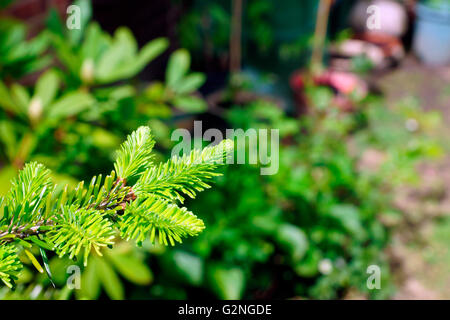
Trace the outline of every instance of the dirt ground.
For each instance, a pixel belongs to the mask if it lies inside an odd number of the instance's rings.
[[[396,205],[404,212],[406,224],[395,232],[388,253],[391,258],[398,289],[394,299],[450,299],[450,150],[448,155],[436,163],[425,163],[419,168],[423,181],[419,188],[405,188],[398,191],[396,198]],[[442,112],[444,124],[442,135],[444,139],[450,134],[450,66],[443,68],[432,68],[422,65],[413,57],[407,57],[399,67],[381,76],[377,76],[374,81],[386,97],[388,105],[393,106],[400,100],[409,97],[417,98],[424,110],[438,110]]]

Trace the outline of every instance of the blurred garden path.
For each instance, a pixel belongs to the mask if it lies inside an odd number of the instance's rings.
[[[395,299],[450,299],[450,151],[449,154],[437,163],[426,163],[421,166],[420,170],[423,181],[419,188],[399,190],[396,202],[405,214],[405,224],[395,233],[391,246],[388,251],[393,261],[393,265],[398,283],[398,290]],[[397,102],[411,97],[417,99],[422,107],[426,110],[438,110],[442,112],[444,123],[442,134],[443,141],[447,140],[450,135],[450,67],[433,68],[422,65],[414,57],[408,56],[399,67],[390,72],[372,79],[385,95],[388,107],[394,106]]]
[[[397,69],[376,78],[374,80],[376,84],[382,91],[386,97],[388,105],[392,105],[400,100],[410,97],[418,98],[425,110],[438,110],[442,111],[446,124],[450,124],[450,66],[444,67],[428,67],[419,63],[416,58],[412,56],[408,56]]]

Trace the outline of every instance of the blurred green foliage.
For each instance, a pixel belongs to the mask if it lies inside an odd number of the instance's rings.
[[[113,151],[129,130],[147,124],[168,132],[167,122],[173,114],[173,107],[184,113],[196,113],[205,110],[206,105],[196,92],[205,80],[203,74],[190,72],[190,54],[184,50],[175,51],[168,62],[166,83],[153,83],[144,88],[135,81],[135,76],[157,56],[168,48],[167,39],[155,39],[138,50],[136,41],[128,28],[118,28],[112,37],[101,29],[97,23],[89,21],[90,14],[83,15],[82,29],[75,32],[66,28],[56,12],[52,10],[47,21],[48,28],[28,42],[24,42],[25,30],[23,25],[17,23],[4,23],[6,30],[0,41],[0,47],[6,51],[2,56],[2,76],[0,83],[0,141],[2,147],[0,154],[0,179],[8,181],[26,161],[39,161],[53,170],[55,182],[73,182],[72,177],[83,179],[97,172],[108,172],[110,168],[104,165],[111,160]],[[30,73],[40,69],[51,61],[58,63],[40,75],[33,87],[25,86],[11,80],[21,78],[24,72]],[[89,1],[77,1],[86,11],[90,13]],[[2,185],[0,193],[5,193],[9,187],[7,183]]]
[[[202,235],[179,248],[164,253],[156,260],[160,272],[151,291],[157,298],[189,298],[214,294],[219,299],[304,297],[320,299],[334,299],[355,291],[371,298],[389,298],[395,290],[389,268],[389,262],[383,252],[390,238],[390,230],[381,223],[380,216],[387,215],[400,218],[401,214],[392,204],[394,188],[405,183],[419,182],[414,166],[422,159],[439,157],[443,151],[434,136],[439,127],[440,117],[436,112],[423,113],[413,101],[406,101],[393,110],[386,109],[382,98],[373,96],[358,102],[360,109],[353,113],[343,113],[328,100],[326,109],[317,107],[300,120],[287,117],[278,107],[262,101],[243,106],[236,106],[227,115],[234,128],[278,128],[283,141],[280,151],[280,170],[274,176],[261,176],[258,166],[238,165],[228,167],[223,177],[218,180],[218,188],[201,196],[192,205],[206,221],[207,228]],[[379,265],[382,272],[381,290],[369,290],[366,285],[368,265]],[[310,88],[313,105],[321,106],[320,100],[327,99],[326,88]],[[377,150],[380,157],[376,166],[364,163],[365,152]],[[410,126],[415,120],[418,126]]]
[[[230,36],[231,1],[226,0],[210,1],[198,0],[193,2],[187,13],[183,15],[178,27],[178,31],[180,40],[182,46],[192,52],[201,53],[208,58],[218,57],[222,59],[227,56]],[[275,6],[275,2],[268,0],[252,0],[243,2],[243,32],[250,45],[254,45],[257,49],[263,52],[267,52],[272,46],[274,42],[274,33],[271,16]]]
[[[26,26],[16,20],[3,18],[0,21],[0,78],[8,81],[12,79],[16,79],[30,73],[37,71],[50,64],[50,58],[41,55],[47,49],[49,40],[48,34],[45,32],[29,41],[26,38]]]

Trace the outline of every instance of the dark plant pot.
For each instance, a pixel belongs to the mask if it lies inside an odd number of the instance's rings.
[[[414,37],[414,50],[418,57],[426,64],[438,66],[450,63],[450,5],[443,4],[439,7],[433,7],[422,4],[417,4],[417,12],[416,31]]]

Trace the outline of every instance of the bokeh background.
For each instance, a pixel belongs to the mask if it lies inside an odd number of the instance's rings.
[[[279,170],[276,175],[260,176],[260,165],[229,165],[211,189],[186,204],[208,226],[200,236],[169,248],[145,242],[141,248],[124,241],[104,252],[104,258],[93,254],[86,269],[80,262],[49,256],[54,286],[45,274],[39,274],[24,255],[25,268],[14,291],[0,287],[1,299],[248,299],[450,299],[450,219],[450,164],[448,138],[450,95],[450,0],[358,0],[190,0],[121,1],[117,0],[1,0],[0,5],[0,195],[8,192],[9,182],[26,161],[39,161],[52,169],[54,182],[71,184],[111,170],[114,151],[125,136],[141,125],[150,125],[156,138],[157,162],[168,158],[174,144],[169,135],[176,128],[193,129],[194,120],[203,120],[203,129],[259,128],[280,129]],[[81,288],[72,290],[67,284],[69,265],[81,266]],[[66,9],[73,3],[81,9],[80,29],[70,30],[66,24],[73,12]],[[380,288],[370,287],[368,267],[376,264],[381,272]]]

